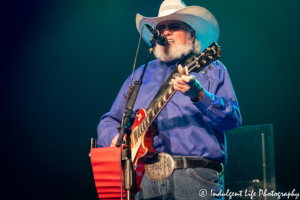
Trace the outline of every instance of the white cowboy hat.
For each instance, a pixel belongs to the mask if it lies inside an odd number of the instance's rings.
[[[160,7],[158,17],[153,17],[151,18],[145,17],[139,14],[136,15],[136,23],[137,29],[141,35],[142,26],[146,23],[150,24],[154,27],[159,23],[163,21],[172,20],[176,20],[184,22],[191,26],[196,32],[196,38],[200,42],[201,50],[206,49],[213,41],[218,41],[219,37],[219,27],[217,22],[214,16],[206,9],[202,7],[196,6],[191,6],[187,7],[181,0],[166,0],[162,2]],[[144,28],[142,38],[150,45],[149,39],[152,37],[150,31],[146,28]]]

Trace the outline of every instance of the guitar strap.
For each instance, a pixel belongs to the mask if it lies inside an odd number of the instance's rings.
[[[147,110],[149,111],[156,103],[161,97],[165,92],[169,86],[169,83],[173,77],[173,76],[175,73],[179,73],[178,70],[178,66],[170,75],[162,85],[155,96],[154,97],[150,103]],[[192,61],[195,56],[195,54],[192,54],[192,53],[188,55],[179,62],[178,65],[181,64],[183,68]]]

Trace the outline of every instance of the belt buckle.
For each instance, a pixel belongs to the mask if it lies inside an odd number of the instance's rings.
[[[174,161],[171,155],[170,155],[166,153],[158,153],[151,161],[145,164],[145,174],[148,179],[155,182],[163,181],[170,177],[172,174],[174,170]]]

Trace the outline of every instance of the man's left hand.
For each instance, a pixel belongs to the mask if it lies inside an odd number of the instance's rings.
[[[190,75],[192,76],[181,75],[180,78],[178,75],[175,79],[171,79],[171,81],[175,90],[179,91],[185,95],[190,97],[190,98],[193,102],[197,102],[201,100],[204,94],[203,89],[203,88],[200,83],[196,80],[194,76]],[[181,72],[183,68],[179,65],[178,68],[179,73]]]

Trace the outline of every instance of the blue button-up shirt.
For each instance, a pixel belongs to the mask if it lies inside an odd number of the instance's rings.
[[[194,103],[188,97],[177,91],[161,112],[157,117],[156,122],[158,133],[154,138],[153,147],[159,152],[165,152],[172,155],[191,156],[201,156],[213,160],[224,163],[226,162],[226,141],[224,132],[237,127],[241,125],[241,117],[237,101],[227,70],[220,61],[219,64],[212,63],[213,69],[205,68],[207,73],[198,72],[192,73],[204,88],[204,96],[201,101]],[[178,62],[165,63],[159,60],[156,60],[149,63],[143,79],[143,82],[133,109],[132,121],[133,123],[135,115],[140,108],[147,108],[153,98],[161,86],[164,82],[177,66]],[[105,147],[110,145],[114,137],[118,134],[117,127],[120,123],[124,105],[126,93],[129,87],[130,81],[129,77],[123,85],[110,111],[103,115],[98,126],[98,147]],[[137,81],[140,78],[144,65],[136,70],[133,81]]]

